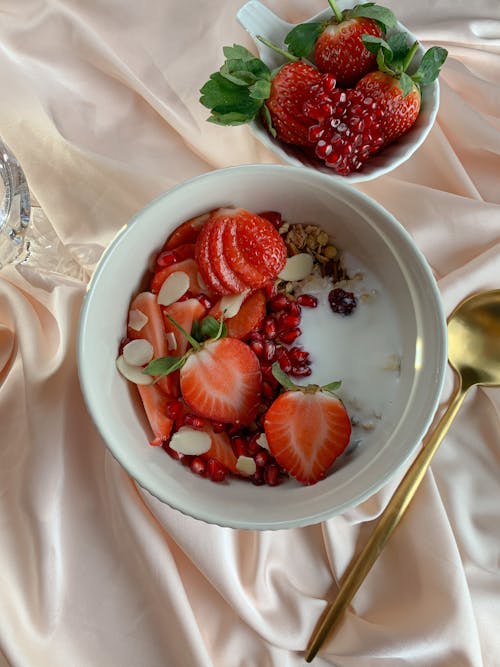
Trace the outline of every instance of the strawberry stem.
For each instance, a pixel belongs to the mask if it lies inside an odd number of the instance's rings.
[[[411,48],[406,55],[403,61],[402,66],[402,71],[405,72],[410,64],[417,50],[419,45],[419,41],[415,41]]]
[[[255,36],[258,40],[277,53],[285,57],[291,61],[297,61],[300,59],[293,55],[288,51],[282,49],[268,40],[268,39],[260,35]]]
[[[343,16],[336,3],[335,0],[328,0],[328,4],[329,4],[335,16],[337,22],[339,23],[343,21]]]

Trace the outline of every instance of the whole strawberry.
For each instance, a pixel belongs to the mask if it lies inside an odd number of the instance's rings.
[[[408,46],[408,35],[403,32],[395,32],[387,41],[369,36],[363,36],[364,44],[376,54],[379,70],[367,74],[356,84],[356,90],[379,107],[383,112],[381,119],[382,131],[385,145],[389,144],[408,131],[416,121],[421,107],[421,87],[430,84],[436,79],[447,56],[447,51],[440,47],[431,47],[424,55],[418,68],[413,74],[409,75],[407,71],[418,48],[418,42],[414,42],[412,46]]]
[[[276,72],[272,72],[265,64],[242,46],[235,45],[223,49],[226,60],[218,72],[213,73],[201,90],[200,102],[213,112],[208,121],[222,125],[238,125],[246,123],[261,115],[271,134],[282,142],[299,146],[309,146],[308,130],[311,122],[303,111],[303,106],[308,97],[310,86],[320,81],[322,76],[316,68],[309,64],[296,59],[285,51],[279,51],[291,61],[286,64]]]
[[[376,55],[365,47],[362,36],[367,34],[379,38],[384,35],[386,29],[395,28],[397,24],[394,14],[387,8],[371,3],[357,5],[349,10],[340,11],[334,0],[328,0],[334,16],[326,21],[301,24],[295,27],[285,38],[285,43],[292,54],[298,57],[306,57],[313,54],[315,64],[321,72],[333,74],[339,87],[351,87],[365,74],[376,68]]]

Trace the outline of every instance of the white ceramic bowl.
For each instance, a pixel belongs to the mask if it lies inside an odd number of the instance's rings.
[[[211,523],[239,528],[273,529],[318,523],[359,503],[379,489],[406,462],[419,443],[435,411],[442,385],[446,360],[446,329],[438,291],[427,263],[401,225],[386,210],[365,195],[318,172],[297,167],[273,165],[247,165],[210,172],[171,189],[145,207],[121,231],[106,250],[92,278],[82,307],[78,345],[78,362],[81,387],[89,411],[110,451],[138,483],[159,499],[189,515]],[[291,480],[278,487],[257,487],[246,481],[232,478],[229,483],[217,484],[196,476],[159,448],[149,446],[150,432],[134,390],[114,368],[118,347],[125,330],[130,299],[141,289],[149,262],[169,234],[181,221],[228,203],[255,211],[279,210],[289,222],[317,222],[332,234],[336,243],[368,268],[383,298],[393,311],[393,323],[377,310],[372,311],[373,322],[357,328],[358,342],[353,350],[351,341],[332,339],[328,323],[319,330],[323,357],[315,366],[319,372],[330,363],[334,350],[343,350],[352,357],[356,371],[352,378],[327,377],[323,380],[344,379],[343,389],[347,392],[370,381],[372,370],[385,361],[378,358],[374,343],[377,326],[383,339],[391,340],[403,360],[396,390],[384,406],[375,429],[367,431],[362,443],[337,461],[335,472],[316,485],[305,487]],[[376,401],[377,386],[366,402]]]
[[[359,172],[354,172],[346,176],[339,175],[332,169],[320,165],[319,161],[313,163],[298,149],[275,140],[267,131],[258,119],[249,124],[256,137],[284,161],[290,164],[305,166],[328,174],[331,179],[351,183],[369,181],[389,172],[408,160],[424,141],[429,133],[435,121],[439,105],[439,84],[437,80],[433,83],[423,87],[421,109],[416,122],[407,133],[368,161]],[[282,45],[285,37],[294,25],[282,20],[257,0],[250,0],[239,11],[236,18],[254,40],[261,59],[272,69],[284,63],[285,59],[259,41],[255,36],[263,35],[275,44]],[[307,20],[312,22],[325,20],[331,16],[332,10],[328,9]],[[339,0],[338,5],[341,10],[360,4],[358,0]],[[416,68],[424,52],[423,48],[419,47],[412,66]],[[418,39],[400,22],[398,28],[407,32],[412,42]]]

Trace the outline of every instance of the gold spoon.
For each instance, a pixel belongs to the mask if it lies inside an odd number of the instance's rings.
[[[306,662],[311,662],[328,635],[338,624],[344,612],[390,537],[398,525],[421,482],[437,450],[459,409],[469,389],[477,385],[495,387],[500,385],[500,289],[473,295],[458,305],[448,319],[448,359],[458,376],[458,387],[449,406],[394,493],[363,550],[351,564],[342,582],[336,598],[326,609],[308,644],[305,655]]]

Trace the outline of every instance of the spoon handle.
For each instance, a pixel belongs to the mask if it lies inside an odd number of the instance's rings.
[[[342,582],[336,598],[326,609],[308,644],[305,655],[306,662],[311,662],[330,632],[339,622],[344,612],[399,523],[419,486],[430,464],[433,457],[447,432],[469,388],[461,386],[441,418],[434,431],[415,459],[397,488],[379,519],[365,547],[351,564]]]

